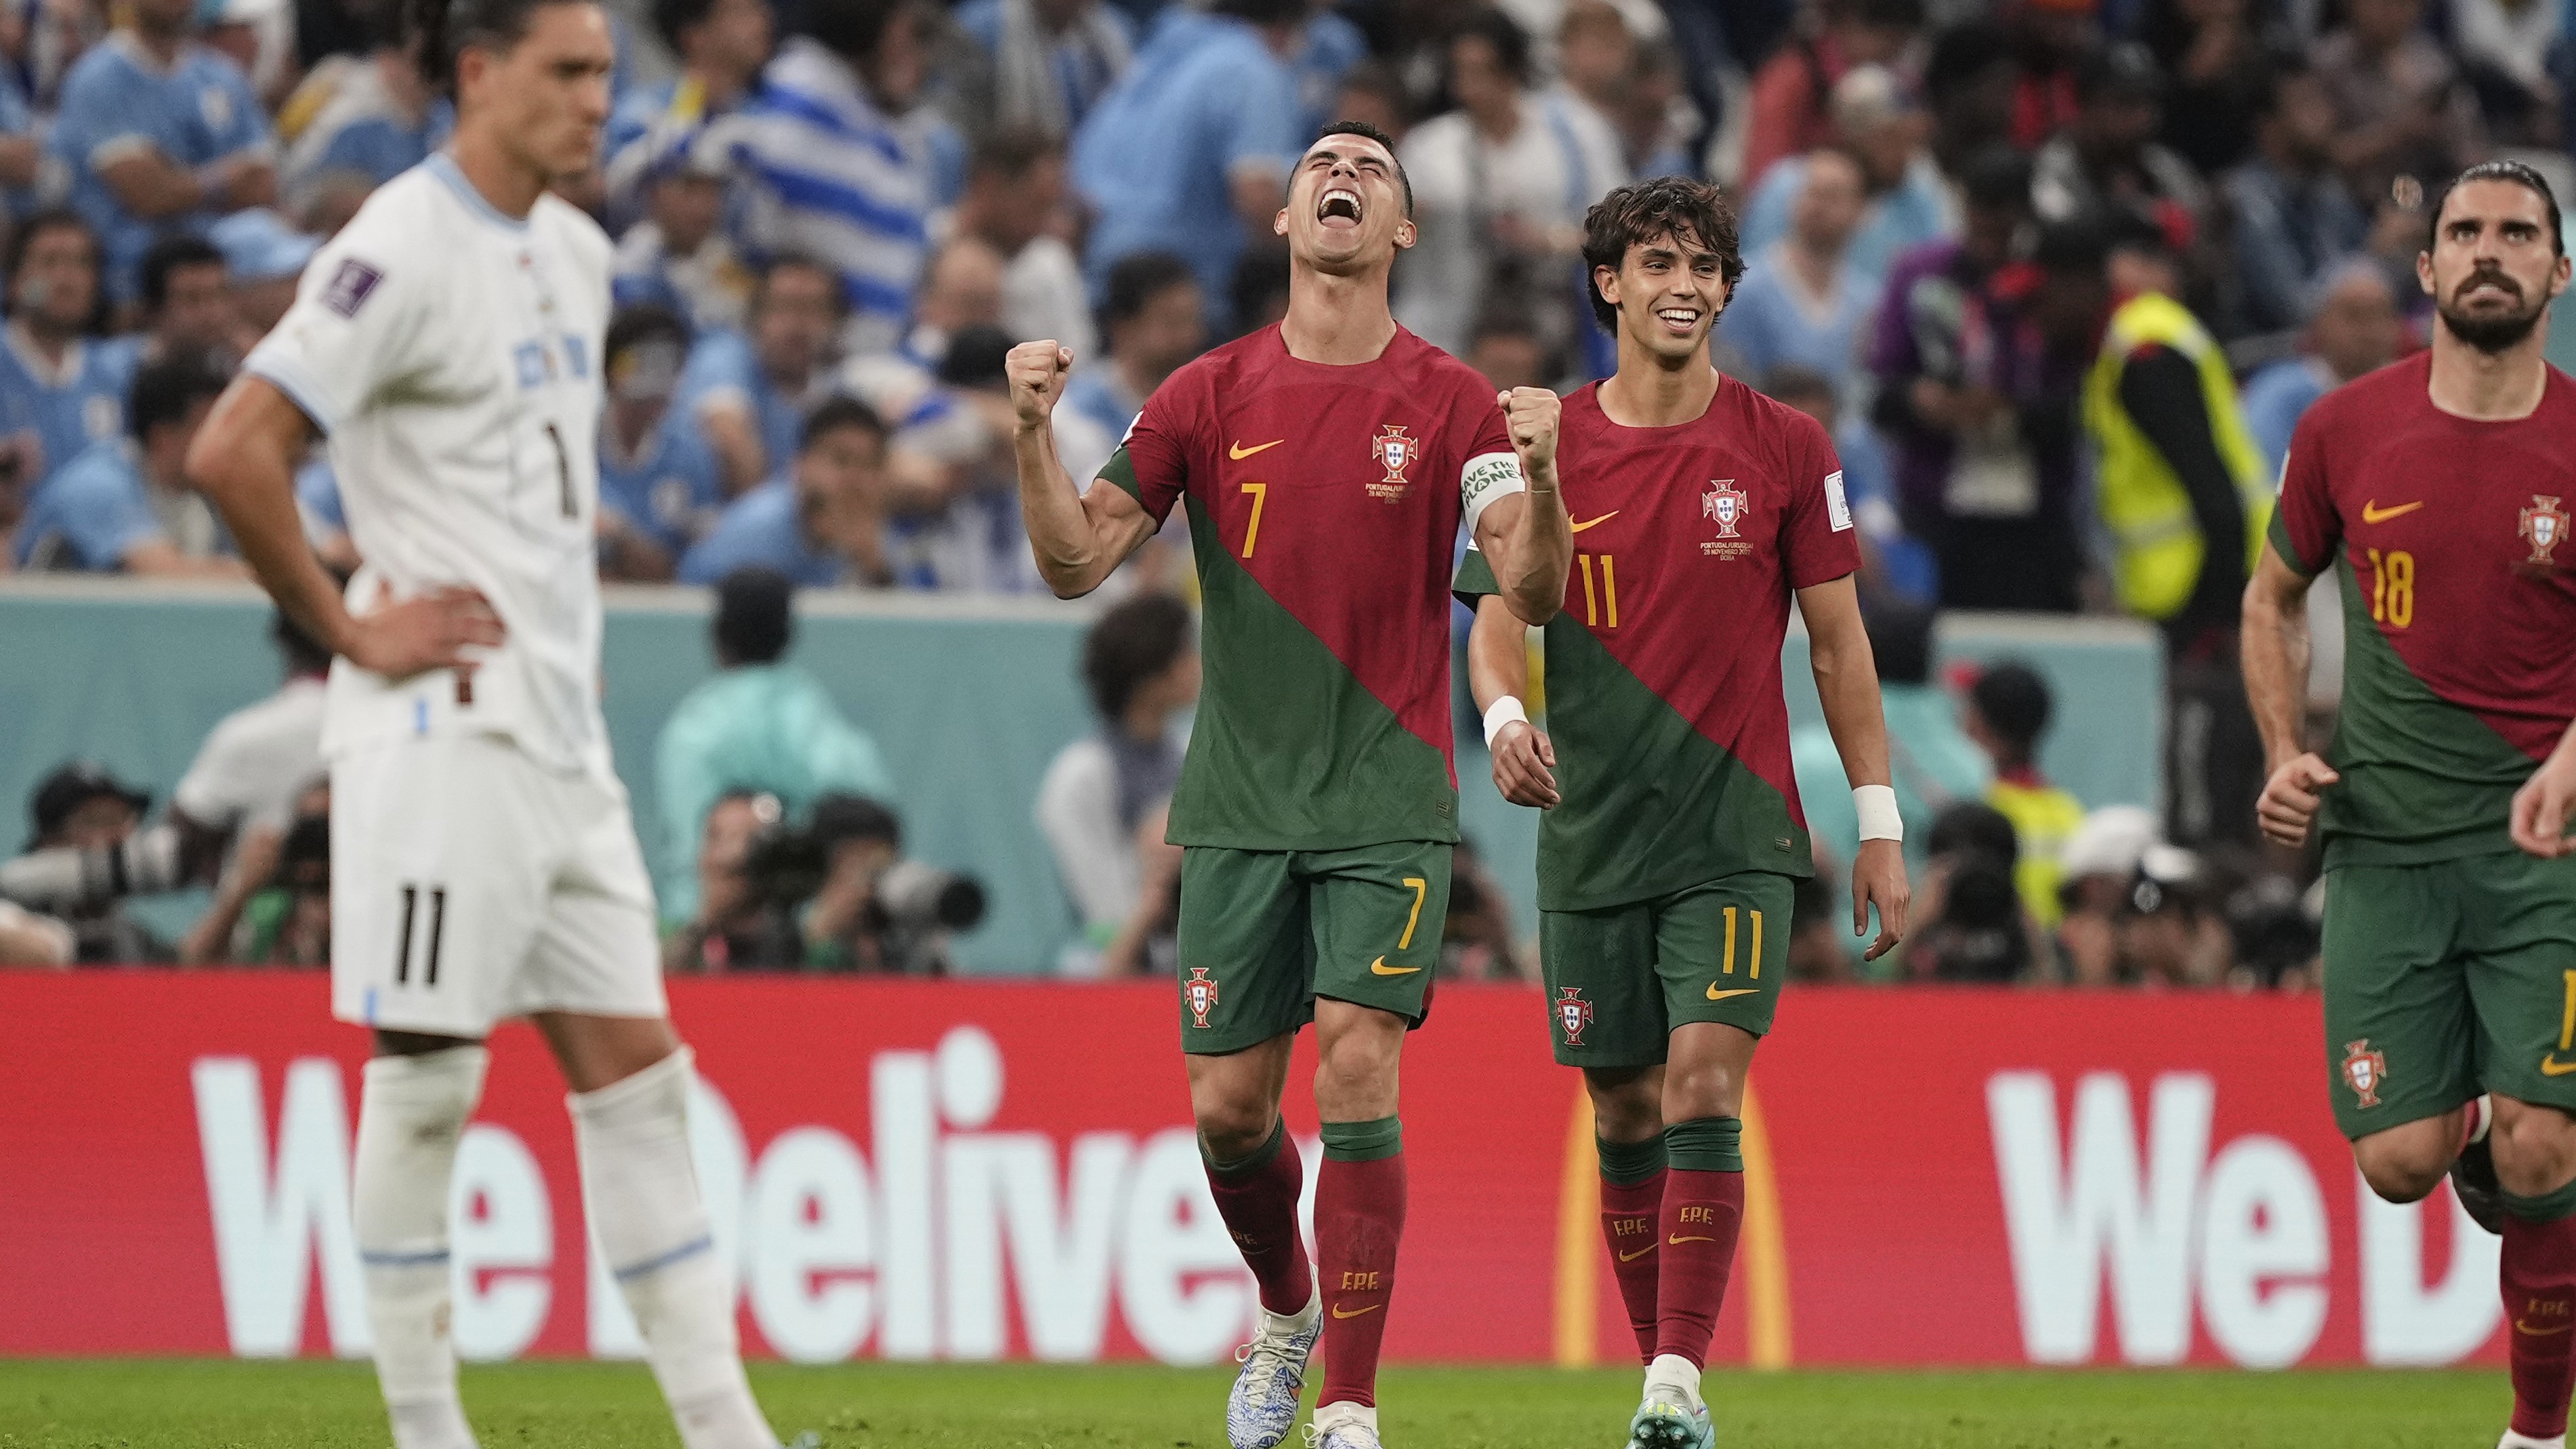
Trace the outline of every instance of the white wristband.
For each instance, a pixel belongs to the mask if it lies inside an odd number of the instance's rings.
[[[1528,718],[1521,700],[1513,696],[1505,695],[1494,703],[1484,714],[1483,723],[1485,741],[1490,749],[1501,728],[1515,722],[1526,723]]]
[[[1858,838],[1864,842],[1882,839],[1901,842],[1904,836],[1903,824],[1894,790],[1888,785],[1864,785],[1853,788],[1852,795],[1858,822]]]

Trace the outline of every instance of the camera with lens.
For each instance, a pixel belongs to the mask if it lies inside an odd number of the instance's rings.
[[[948,969],[944,936],[980,925],[988,909],[986,890],[977,878],[902,857],[900,820],[879,801],[838,793],[820,798],[802,825],[788,822],[774,798],[764,797],[755,805],[766,822],[745,853],[742,870],[754,895],[775,908],[805,908],[807,937],[829,956],[847,955],[849,968],[939,975]]]

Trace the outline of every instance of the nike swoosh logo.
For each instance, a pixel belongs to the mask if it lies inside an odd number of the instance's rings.
[[[1391,967],[1385,964],[1382,956],[1373,961],[1370,968],[1373,974],[1381,976],[1398,976],[1421,971],[1423,967]],[[2576,1066],[2569,1069],[2576,1070]]]
[[[1713,985],[1706,992],[1707,1000],[1716,1001],[1749,994],[1759,994],[1760,988],[1742,988],[1722,991]]]
[[[2567,1332],[2576,1324],[2563,1324],[2552,1327],[2534,1328],[2521,1319],[2517,1319],[2514,1325],[2517,1331],[2530,1336],[2550,1336]]]
[[[1352,1319],[1376,1311],[1385,1305],[1381,1303],[1369,1305],[1354,1312],[1345,1312],[1341,1306],[1337,1305],[1333,1308],[1332,1316],[1337,1319]]]
[[[2576,1062],[2561,1063],[2555,1059],[2554,1052],[2545,1056],[2540,1068],[2545,1077],[2557,1077],[2576,1073]]]
[[[2365,502],[2361,520],[2367,524],[2377,524],[2412,512],[2424,506],[2424,501],[2420,500],[2384,509],[2377,508],[2374,500]]]
[[[1579,533],[1617,516],[1618,509],[1613,511],[1585,521],[1573,523],[1570,532]]]
[[[1655,1250],[1656,1245],[1651,1244],[1633,1253],[1618,1253],[1618,1261],[1622,1263],[1631,1262]]]
[[[1277,446],[1284,442],[1284,438],[1247,448],[1237,442],[1229,446],[1229,459],[1236,461],[1240,461]]]
[[[1669,1240],[1670,1244],[1677,1245],[1688,1242],[1716,1242],[1717,1238],[1705,1236],[1672,1236]]]

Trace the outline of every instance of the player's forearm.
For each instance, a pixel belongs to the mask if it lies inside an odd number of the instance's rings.
[[[1513,613],[1530,626],[1546,624],[1562,607],[1573,555],[1571,524],[1550,463],[1539,470],[1544,476],[1532,476],[1519,512],[1501,529],[1500,555],[1493,560],[1497,580]]]
[[[2250,707],[2262,739],[2268,772],[2304,752],[2304,702],[2312,649],[2302,594],[2285,598],[2273,571],[2288,572],[2268,550],[2260,569],[2245,591],[2240,628],[2240,664]]]
[[[1528,665],[1526,627],[1502,601],[1489,597],[1479,602],[1468,645],[1468,671],[1471,694],[1480,715],[1506,696],[1526,702]]]
[[[1811,669],[1826,723],[1851,787],[1891,783],[1888,741],[1873,654],[1859,610],[1855,584],[1847,577],[1798,591],[1801,611],[1809,630]]]
[[[1013,437],[1023,518],[1040,576],[1060,599],[1079,597],[1098,587],[1118,561],[1102,548],[1076,485],[1060,463],[1050,423],[1018,427]]]
[[[289,617],[336,653],[344,652],[354,626],[335,581],[311,551],[295,501],[290,446],[275,418],[263,420],[253,415],[269,408],[294,406],[259,379],[246,377],[227,389],[192,445],[187,460],[187,476],[220,512],[253,576]],[[301,414],[294,414],[294,427],[301,427]],[[274,399],[264,408],[258,397]]]

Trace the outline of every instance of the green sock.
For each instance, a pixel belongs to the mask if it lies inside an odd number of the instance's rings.
[[[1379,1160],[1397,1155],[1402,1149],[1400,1119],[1392,1116],[1361,1122],[1321,1123],[1323,1154],[1327,1160],[1358,1162]]]
[[[1601,1176],[1614,1186],[1633,1186],[1644,1182],[1665,1170],[1668,1164],[1666,1144],[1663,1137],[1659,1135],[1639,1142],[1622,1143],[1595,1136]]]
[[[1282,1149],[1287,1140],[1283,1118],[1274,1118],[1274,1131],[1258,1146],[1242,1158],[1234,1160],[1220,1160],[1209,1153],[1204,1138],[1199,1143],[1202,1158],[1210,1172],[1220,1177],[1231,1178],[1255,1172],[1269,1164]]]
[[[1740,1147],[1741,1120],[1734,1117],[1706,1117],[1667,1125],[1662,1140],[1671,1166],[1680,1170],[1739,1173],[1744,1170]]]

